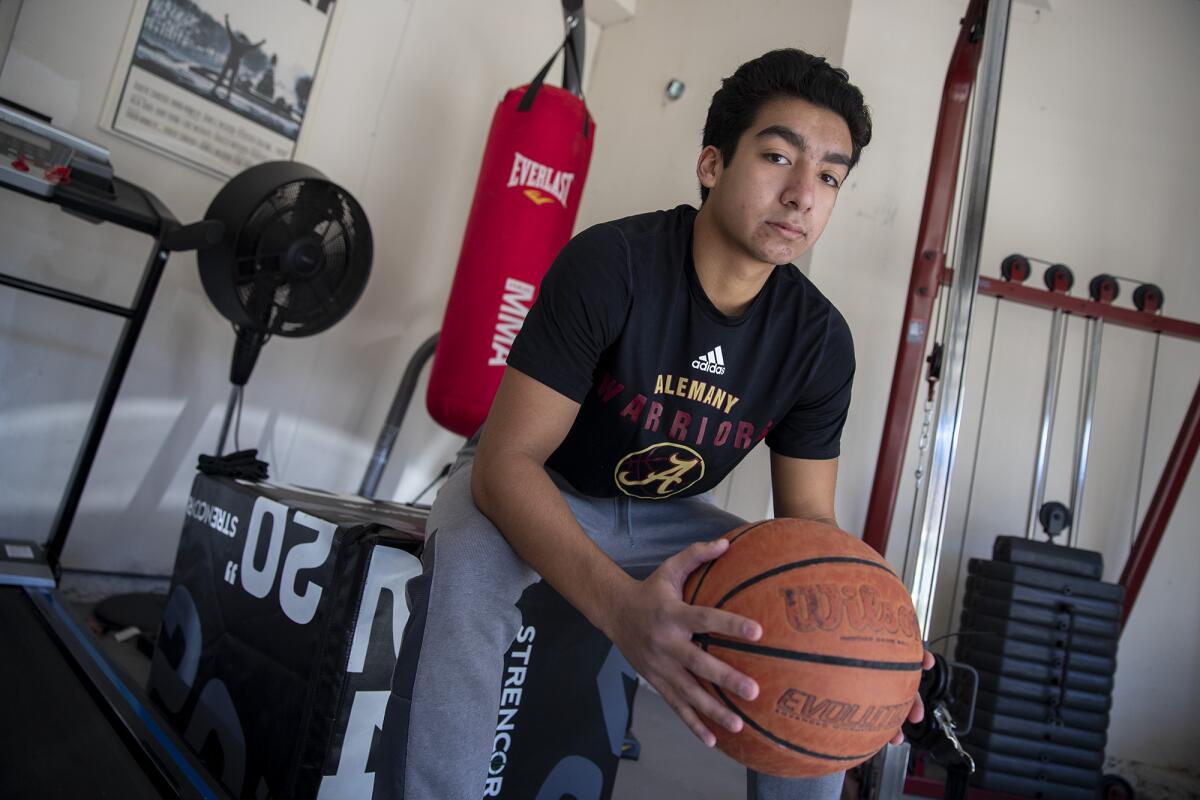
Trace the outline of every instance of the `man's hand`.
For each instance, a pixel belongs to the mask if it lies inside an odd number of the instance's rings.
[[[914,699],[912,706],[907,717],[908,722],[915,724],[921,722],[924,718],[924,708],[922,699],[919,692]],[[924,653],[922,664],[922,670],[930,670],[934,665],[934,657],[927,649]],[[901,730],[891,739],[890,743],[894,745],[899,745],[903,743],[905,738]]]
[[[759,623],[729,612],[687,604],[682,598],[683,585],[691,573],[701,565],[718,557],[728,549],[728,540],[720,540],[695,543],[663,562],[655,572],[636,584],[628,596],[615,598],[606,632],[639,674],[655,687],[692,732],[710,748],[717,741],[702,718],[713,720],[735,733],[742,729],[742,720],[705,690],[696,679],[703,678],[731,693],[752,701],[758,695],[759,687],[755,681],[703,650],[692,641],[693,634],[710,632],[753,642],[762,636]]]

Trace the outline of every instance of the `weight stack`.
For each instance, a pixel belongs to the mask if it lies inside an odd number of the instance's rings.
[[[1052,800],[1094,800],[1100,789],[1124,588],[1101,580],[1103,561],[1099,553],[1002,535],[995,541],[992,560],[970,559],[956,658],[979,671],[979,686],[974,724],[962,742],[978,767],[970,779],[973,786],[1014,795]]]

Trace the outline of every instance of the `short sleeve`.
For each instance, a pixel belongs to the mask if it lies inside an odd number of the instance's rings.
[[[631,277],[627,244],[621,231],[611,224],[601,224],[579,233],[560,252],[541,283],[538,295],[510,351],[507,364],[574,401],[582,403],[592,385],[595,369],[601,355],[618,337],[625,324],[631,301]]]
[[[832,459],[840,455],[840,436],[847,417],[855,368],[853,341],[849,327],[839,312],[833,308],[820,345],[821,353],[797,400],[781,422],[770,431],[766,440],[771,450],[790,457],[808,459]]]

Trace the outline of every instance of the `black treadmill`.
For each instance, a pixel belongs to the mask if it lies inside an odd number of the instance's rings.
[[[0,798],[109,798],[131,800],[146,798],[223,798],[228,797],[148,703],[143,691],[104,658],[98,642],[51,589],[0,585],[0,743]]]
[[[0,272],[0,285],[118,316],[126,320],[103,383],[47,545],[4,538],[0,542],[0,798],[224,798],[228,797],[146,700],[143,691],[106,660],[96,639],[58,596],[59,558],[122,380],[170,252],[198,248],[221,234],[206,222],[183,227],[154,195],[113,175],[106,150],[50,126],[49,120],[0,102],[0,186],[96,222],[108,222],[148,234],[155,240],[132,307],[126,308]]]

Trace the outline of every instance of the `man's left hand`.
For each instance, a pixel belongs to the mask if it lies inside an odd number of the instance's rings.
[[[921,722],[924,718],[924,705],[919,693],[915,697],[911,708],[907,717],[907,721],[914,724]],[[924,653],[922,664],[922,670],[928,670],[934,666],[934,657],[927,649]],[[893,745],[899,745],[903,743],[905,738],[901,730],[889,741]]]

